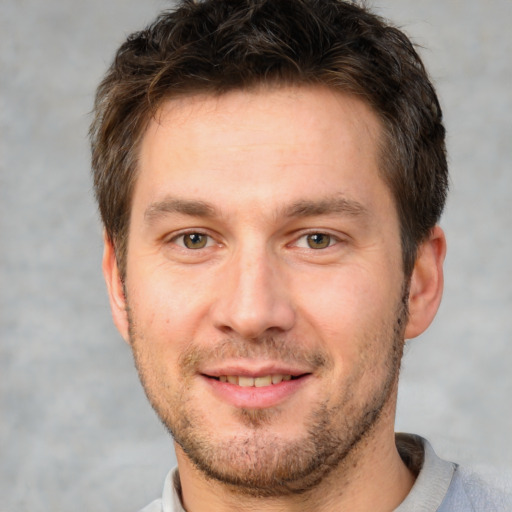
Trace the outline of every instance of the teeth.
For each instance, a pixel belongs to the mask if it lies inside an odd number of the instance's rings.
[[[219,382],[226,382],[243,387],[264,387],[281,383],[283,381],[290,381],[292,377],[289,375],[276,374],[274,375],[269,375],[255,378],[251,377],[243,376],[226,375],[219,376]]]
[[[239,376],[238,379],[238,385],[242,387],[250,387],[254,386],[254,383],[255,379],[251,377]]]
[[[272,384],[276,384],[280,383],[283,379],[283,375],[279,374],[275,374],[277,375],[272,375]]]
[[[267,376],[263,377],[259,377],[254,379],[254,383],[255,387],[261,387],[268,386],[272,384],[272,377],[270,376]]]

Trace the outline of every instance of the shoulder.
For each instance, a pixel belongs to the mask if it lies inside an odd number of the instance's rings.
[[[179,469],[175,468],[169,472],[165,479],[162,498],[154,501],[139,511],[140,512],[185,512],[182,506],[180,497],[181,493],[181,488],[178,470]]]
[[[512,482],[505,482],[506,478],[484,478],[472,470],[444,460],[437,456],[431,445],[421,437],[408,434],[397,434],[397,447],[402,458],[406,464],[417,476],[416,481],[409,494],[394,512],[512,512]],[[501,486],[497,484],[502,480]]]
[[[499,487],[468,468],[458,467],[455,472],[445,499],[439,512],[450,511],[458,511],[485,512],[489,511],[498,512],[508,512],[512,511],[512,482],[508,489]]]
[[[159,499],[154,501],[139,511],[140,512],[163,512],[162,500],[160,499]]]

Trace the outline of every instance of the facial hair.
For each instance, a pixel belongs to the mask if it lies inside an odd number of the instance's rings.
[[[384,377],[374,385],[362,404],[353,398],[363,372],[372,372],[371,353],[366,354],[363,367],[345,383],[342,390],[332,390],[339,396],[326,396],[315,405],[306,417],[302,437],[292,441],[272,431],[272,425],[279,421],[280,409],[240,409],[236,411],[238,421],[245,427],[228,439],[220,440],[206,425],[204,414],[191,397],[191,385],[198,368],[206,362],[226,358],[247,358],[277,360],[288,364],[298,363],[312,369],[319,375],[328,373],[335,365],[331,355],[320,348],[306,348],[285,336],[264,336],[256,340],[244,340],[236,337],[225,339],[213,348],[200,347],[192,343],[179,359],[179,386],[169,387],[168,382],[159,382],[155,390],[153,370],[147,356],[149,342],[137,330],[137,324],[128,308],[130,339],[139,376],[149,401],[163,423],[191,462],[208,478],[220,482],[240,494],[261,497],[275,497],[306,492],[315,487],[331,472],[345,462],[371,433],[386,406],[394,398],[403,351],[405,327],[408,315],[407,306],[408,290],[405,289],[392,320],[385,323],[377,330],[378,342],[389,348],[384,361]],[[361,340],[362,345],[375,346],[376,340]]]

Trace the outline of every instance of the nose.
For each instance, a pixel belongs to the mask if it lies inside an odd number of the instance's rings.
[[[215,302],[212,308],[213,321],[216,328],[230,334],[235,333],[245,339],[255,339],[270,332],[284,332],[290,330],[295,322],[295,313],[291,302],[290,291],[286,285],[286,279],[273,258],[262,250],[260,254],[247,250],[244,254],[240,253],[227,264],[225,270],[219,276],[219,284]]]

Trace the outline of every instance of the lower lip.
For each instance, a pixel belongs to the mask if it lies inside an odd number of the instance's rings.
[[[243,387],[204,376],[202,377],[211,388],[216,396],[222,400],[238,408],[262,409],[278,406],[294,394],[310,379],[310,375],[306,375],[297,379],[286,381],[282,381],[281,383],[262,387]]]

